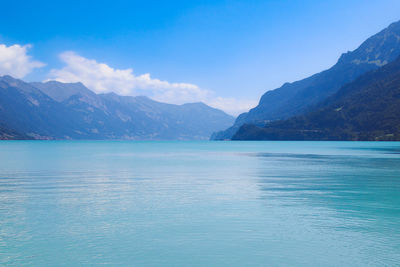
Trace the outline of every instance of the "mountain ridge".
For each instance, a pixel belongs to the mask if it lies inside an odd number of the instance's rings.
[[[232,139],[235,140],[337,140],[370,141],[400,141],[400,58],[376,70],[367,73],[361,76],[354,81],[344,86],[336,93],[323,102],[314,110],[302,115],[293,117],[288,119],[269,123],[263,127],[247,124],[241,126]]]
[[[143,96],[121,96],[114,94],[96,94],[87,88],[81,83],[64,83],[53,81],[42,83],[27,83],[9,76],[2,76],[0,80],[0,123],[24,136],[29,136],[33,139],[118,139],[141,140],[207,140],[214,129],[220,129],[233,123],[234,118],[220,110],[210,107],[205,104],[194,103],[183,105],[177,105],[158,102]]]
[[[268,122],[276,120],[281,120],[306,112],[315,105],[332,95],[344,85],[352,81],[361,75],[367,72],[378,68],[396,59],[400,54],[400,21],[391,24],[386,28],[366,40],[355,50],[342,54],[335,65],[328,69],[301,80],[291,83],[286,83],[278,89],[268,91],[261,97],[258,105],[246,113],[240,114],[233,125],[224,131],[213,134],[212,138],[216,140],[230,139],[237,130],[244,124],[248,124],[263,125]]]

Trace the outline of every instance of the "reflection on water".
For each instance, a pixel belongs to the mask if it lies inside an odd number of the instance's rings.
[[[334,142],[1,142],[0,147],[0,265],[22,266],[121,265],[158,266],[211,266],[320,265],[334,266],[395,265],[400,261],[400,244],[400,146],[396,143]]]

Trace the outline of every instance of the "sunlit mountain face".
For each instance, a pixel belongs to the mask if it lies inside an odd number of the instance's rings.
[[[158,102],[145,97],[120,96],[114,93],[104,94],[96,94],[80,83],[62,83],[58,82],[36,83],[27,83],[9,76],[2,76],[0,80],[0,122],[2,126],[0,133],[1,139],[114,139],[137,140],[207,140],[213,131],[227,127],[233,123],[234,118],[220,110],[212,108],[202,103],[190,103],[182,105],[175,105]]]

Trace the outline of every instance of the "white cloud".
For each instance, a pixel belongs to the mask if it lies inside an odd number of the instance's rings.
[[[9,75],[13,76],[17,78],[22,78],[31,72],[33,69],[38,68],[45,66],[45,64],[41,62],[32,60],[33,59],[29,56],[27,54],[28,49],[31,48],[31,45],[26,45],[22,46],[17,44],[11,46],[7,46],[3,44],[0,44],[0,75]]]
[[[213,107],[223,110],[228,113],[236,116],[244,112],[248,112],[250,109],[255,107],[258,103],[258,101],[252,100],[239,100],[234,98],[214,97],[216,98],[211,98],[205,102],[207,103],[207,104]]]
[[[236,115],[247,110],[257,104],[253,101],[241,101],[230,98],[215,97],[213,91],[203,89],[194,84],[186,83],[173,83],[153,78],[149,74],[135,75],[132,68],[124,69],[115,69],[104,63],[100,63],[95,60],[85,58],[71,51],[67,51],[60,55],[61,60],[66,64],[64,68],[51,70],[49,76],[50,80],[56,80],[62,82],[81,82],[90,89],[97,93],[103,93],[114,92],[121,95],[129,95],[133,96],[140,95],[145,95],[159,101],[168,103],[179,104],[194,102],[203,102],[217,108],[219,108],[231,114]]]

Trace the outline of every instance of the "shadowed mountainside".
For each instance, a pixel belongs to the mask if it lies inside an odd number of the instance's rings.
[[[400,141],[400,58],[395,61],[362,76],[353,82],[348,84],[343,87],[335,94],[319,105],[315,110],[311,111],[304,115],[295,117],[285,120],[272,122],[263,127],[246,124],[241,127],[237,133],[233,136],[232,140],[360,140],[375,141],[379,140]]]
[[[285,119],[309,111],[310,108],[324,100],[336,92],[344,85],[354,80],[361,75],[367,72],[378,68],[396,59],[400,54],[400,22],[396,22],[391,25],[377,34],[369,38],[354,51],[343,54],[335,65],[329,69],[302,80],[292,83],[286,83],[280,88],[267,92],[262,96],[258,106],[252,109],[247,113],[239,115],[234,125],[226,130],[213,134],[211,138],[215,140],[219,140],[230,139],[243,124],[253,124],[261,126],[268,122],[272,121]]]

